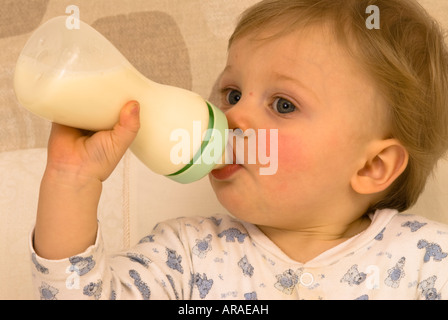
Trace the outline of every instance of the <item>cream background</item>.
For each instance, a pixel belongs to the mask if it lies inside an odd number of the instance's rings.
[[[155,81],[189,89],[214,102],[213,87],[225,63],[227,39],[233,29],[238,13],[258,0],[85,0],[78,1],[52,0],[0,0],[0,91],[0,299],[33,299],[27,239],[35,218],[39,185],[46,161],[46,146],[50,124],[34,116],[17,104],[12,87],[12,78],[16,60],[29,35],[36,27],[52,17],[65,14],[66,7],[74,4],[79,7],[82,20],[92,25],[112,41],[127,58],[145,75]],[[104,230],[106,245],[111,251],[128,247],[150,232],[153,225],[159,220],[183,215],[202,214],[206,215],[225,211],[217,201],[206,179],[190,185],[181,185],[154,174],[144,167],[131,153],[127,153],[113,174],[105,184],[100,206],[99,214]],[[438,170],[416,207],[410,211],[448,223],[448,163],[441,162]],[[448,0],[421,0],[422,5],[448,28]]]

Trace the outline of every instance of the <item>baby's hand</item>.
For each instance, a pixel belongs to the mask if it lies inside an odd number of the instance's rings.
[[[53,124],[48,145],[47,171],[50,171],[75,176],[102,181],[106,180],[113,171],[136,136],[140,126],[139,117],[139,106],[137,102],[131,101],[126,104],[122,109],[120,113],[119,120],[112,130],[93,133],[57,124]]]
[[[34,247],[38,255],[48,259],[63,259],[80,253],[95,243],[97,232],[97,210],[102,188],[102,183],[112,172],[134,139],[139,129],[139,105],[135,102],[129,102],[121,110],[119,120],[112,130],[92,133],[57,124],[53,124],[49,140],[47,166],[41,185],[34,236]]]

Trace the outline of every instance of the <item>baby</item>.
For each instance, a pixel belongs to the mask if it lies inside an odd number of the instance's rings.
[[[259,175],[263,162],[231,164],[210,173],[211,184],[219,200],[232,215],[176,219],[158,224],[151,233],[130,250],[115,254],[104,253],[100,224],[97,220],[97,208],[103,181],[111,174],[139,130],[139,106],[136,101],[126,104],[114,129],[93,134],[54,124],[49,141],[47,166],[41,186],[37,219],[32,241],[32,257],[35,286],[41,299],[439,299],[448,299],[448,227],[424,218],[400,213],[415,203],[435,165],[448,148],[448,57],[441,33],[437,25],[414,0],[265,0],[246,10],[229,42],[228,61],[221,78],[222,108],[232,129],[278,129],[278,144],[270,147],[278,148],[278,171],[272,175]],[[366,9],[372,3],[380,10],[380,28],[368,28]]]

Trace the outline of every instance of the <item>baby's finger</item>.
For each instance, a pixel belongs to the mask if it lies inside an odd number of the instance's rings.
[[[140,107],[137,101],[131,101],[124,106],[121,111],[119,121],[114,127],[113,132],[112,130],[113,140],[116,148],[120,150],[120,152],[124,154],[131,144],[135,138],[138,132],[140,127],[140,122],[139,115]]]

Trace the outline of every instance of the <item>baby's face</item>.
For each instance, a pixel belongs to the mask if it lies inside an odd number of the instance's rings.
[[[362,159],[369,141],[385,138],[386,131],[383,103],[371,81],[339,45],[335,42],[324,28],[309,28],[267,40],[259,40],[250,35],[236,40],[229,50],[228,60],[221,79],[222,108],[226,113],[230,128],[253,129],[259,134],[259,129],[278,130],[278,139],[266,149],[278,148],[278,169],[274,175],[260,175],[260,167],[267,166],[260,164],[247,164],[225,168],[223,172],[215,172],[210,175],[210,180],[220,202],[235,216],[251,223],[283,229],[291,229],[315,224],[321,221],[329,222],[354,218],[330,215],[333,207],[350,200],[354,193],[350,185],[350,178],[363,167]],[[260,37],[270,35],[264,32]]]

